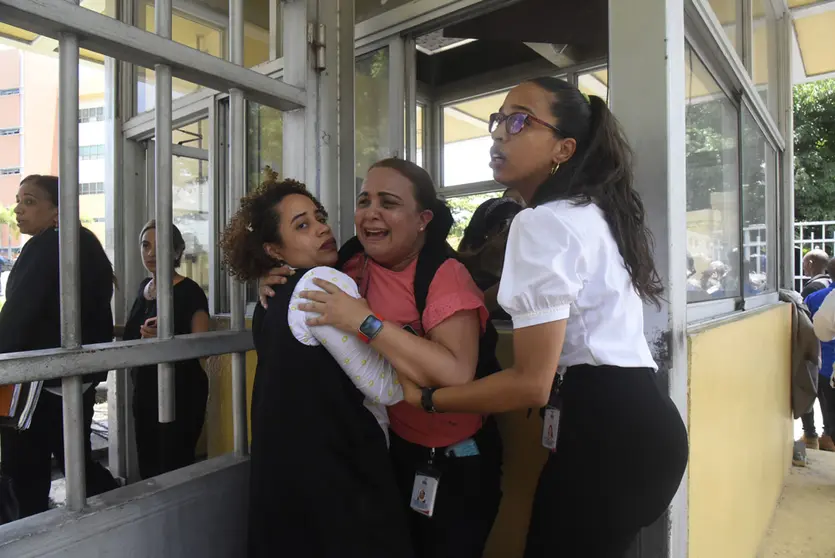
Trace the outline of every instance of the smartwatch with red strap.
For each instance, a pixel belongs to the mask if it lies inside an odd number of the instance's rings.
[[[370,314],[360,326],[358,330],[358,337],[364,342],[368,344],[379,334],[383,327],[383,319],[374,314]]]

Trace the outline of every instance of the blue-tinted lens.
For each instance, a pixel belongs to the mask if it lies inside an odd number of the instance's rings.
[[[517,134],[522,131],[527,119],[527,115],[522,113],[515,113],[507,117],[508,119],[507,125],[509,134],[513,135]]]

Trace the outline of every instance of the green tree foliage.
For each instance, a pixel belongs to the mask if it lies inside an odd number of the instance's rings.
[[[454,219],[454,224],[448,237],[448,242],[453,248],[457,249],[464,232],[474,212],[483,202],[501,195],[500,193],[494,192],[493,193],[481,194],[451,198],[446,200],[447,205],[449,206]]]
[[[13,206],[5,207],[0,206],[0,225],[4,224],[9,225],[10,229],[14,235],[18,233],[18,227],[15,215]]]
[[[794,138],[795,176],[795,221],[835,220],[835,78],[794,86]]]

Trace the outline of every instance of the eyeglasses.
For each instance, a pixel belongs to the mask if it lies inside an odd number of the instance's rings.
[[[507,133],[513,135],[520,133],[529,122],[535,122],[544,126],[550,129],[560,136],[564,135],[560,129],[546,122],[527,113],[517,112],[507,115],[500,113],[494,113],[490,115],[488,129],[491,134],[495,132],[499,125],[504,121]]]

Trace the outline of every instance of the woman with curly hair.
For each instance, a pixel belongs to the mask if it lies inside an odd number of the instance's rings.
[[[353,297],[359,297],[354,281],[331,267],[338,262],[337,246],[322,205],[300,183],[290,180],[278,181],[272,172],[262,187],[245,198],[220,241],[229,273],[244,281],[260,278],[277,265],[286,265],[296,271],[285,284],[277,288],[269,308],[256,307],[252,327],[258,360],[251,409],[252,430],[248,556],[254,557],[274,556],[279,548],[314,558],[333,558],[347,556],[406,558],[413,556],[404,508],[398,500],[398,489],[387,451],[387,416],[384,405],[402,401],[402,391],[390,364],[368,345],[329,326],[309,326],[299,306],[301,291],[318,289],[313,280],[321,277],[338,284]]]

